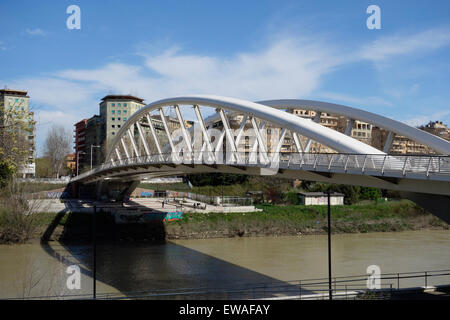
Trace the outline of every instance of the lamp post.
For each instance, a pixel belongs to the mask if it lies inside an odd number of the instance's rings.
[[[92,171],[92,162],[93,148],[100,148],[100,146],[98,145],[92,145],[91,143],[90,152],[90,168]]]
[[[327,190],[328,206],[328,266],[329,286],[329,300],[332,300],[332,289],[331,278],[332,274],[331,269],[331,211],[330,194],[330,190]]]
[[[81,151],[77,151],[76,154],[77,159],[76,164],[76,174],[78,177],[79,173],[79,154],[86,154],[85,152]]]

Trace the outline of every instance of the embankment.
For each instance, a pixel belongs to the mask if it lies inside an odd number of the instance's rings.
[[[263,212],[245,213],[184,213],[182,220],[167,222],[160,221],[141,225],[116,225],[108,213],[99,214],[97,218],[98,231],[98,238],[105,240],[160,241],[166,239],[195,239],[225,237],[260,236],[274,236],[318,234],[325,234],[327,230],[327,206],[301,206],[259,205]],[[374,202],[356,205],[332,207],[332,233],[351,233],[384,232],[429,229],[449,230],[449,225],[408,200],[374,203]],[[75,241],[90,241],[92,233],[92,215],[80,213],[38,213],[34,219],[27,235],[23,235],[20,222],[2,218],[0,213],[0,243],[13,243],[39,240],[44,236],[44,240]]]

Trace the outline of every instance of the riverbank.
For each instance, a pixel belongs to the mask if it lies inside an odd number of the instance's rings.
[[[225,237],[260,236],[316,235],[327,233],[327,206],[312,206],[290,205],[282,206],[258,205],[264,211],[253,213],[209,213],[200,215],[185,213],[182,220],[171,222],[166,225],[166,235],[168,239],[195,239]],[[438,218],[426,212],[422,208],[407,200],[377,203],[370,202],[354,205],[332,207],[332,219],[331,228],[333,234],[348,233],[388,232],[429,229],[448,230],[449,225]]]
[[[97,216],[98,237],[105,240],[164,241],[164,239],[194,239],[269,236],[315,235],[327,234],[327,206],[273,205],[257,205],[263,212],[243,213],[183,213],[183,219],[164,223],[160,221],[142,225],[116,225],[108,213],[102,213]],[[387,232],[414,230],[449,230],[449,225],[407,200],[376,203],[371,201],[354,205],[332,206],[332,234],[350,233]],[[66,213],[62,214],[44,212],[36,214],[31,222],[27,222],[27,235],[21,234],[25,231],[17,221],[13,222],[0,216],[0,243],[20,243],[39,240],[43,238],[47,240],[89,242],[91,238],[91,215],[82,213]]]

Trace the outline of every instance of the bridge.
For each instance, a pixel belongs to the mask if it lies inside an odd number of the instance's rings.
[[[151,103],[132,115],[124,124],[108,147],[104,163],[71,179],[72,186],[95,185],[98,197],[105,196],[119,199],[131,194],[141,179],[195,173],[221,172],[254,175],[265,175],[296,179],[382,188],[399,191],[403,196],[412,200],[450,224],[450,142],[426,132],[386,117],[351,107],[319,101],[290,99],[253,102],[227,97],[198,95],[165,99]],[[388,134],[382,151],[350,136],[355,121],[361,121],[385,130]],[[434,155],[394,155],[389,153],[396,135],[400,135],[424,145],[434,151]],[[345,118],[345,129],[342,133],[319,123],[323,113]],[[315,111],[315,117],[311,120],[296,116],[291,111],[295,109]],[[166,115],[168,108],[176,112],[177,126],[167,122]],[[157,117],[163,124],[164,138],[157,134],[153,121]],[[185,119],[188,115],[196,118],[194,125],[188,126]],[[313,145],[319,145],[322,150],[312,152]],[[291,139],[291,143],[286,144],[286,139]]]

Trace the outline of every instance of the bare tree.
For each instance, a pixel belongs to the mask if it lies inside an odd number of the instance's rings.
[[[72,141],[71,136],[71,132],[64,127],[57,125],[53,125],[47,135],[45,143],[45,155],[50,161],[52,173],[58,179],[64,167],[66,155],[71,152],[71,145]]]

